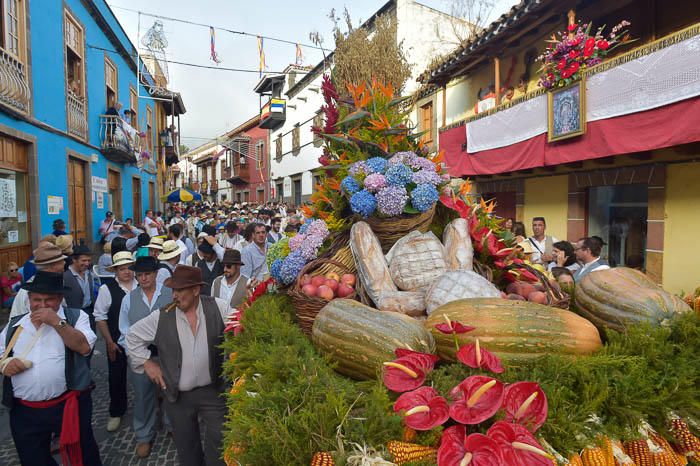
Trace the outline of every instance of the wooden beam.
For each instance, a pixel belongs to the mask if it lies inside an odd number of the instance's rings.
[[[494,57],[493,61],[494,63],[494,69],[495,71],[494,76],[495,90],[496,106],[500,105],[501,94],[500,91],[500,60],[498,57]]]
[[[610,165],[615,163],[615,157],[613,156],[608,156],[610,157],[606,157],[594,159],[594,163],[602,165]]]
[[[578,169],[583,167],[583,162],[579,161],[575,162],[566,163],[565,165],[570,168]]]
[[[631,158],[637,160],[646,161],[651,159],[652,155],[651,151],[645,151],[643,152],[636,153],[630,155]]]
[[[447,103],[446,94],[447,86],[445,83],[442,88],[442,122],[441,127],[447,126],[446,125],[446,107]]]
[[[542,169],[542,171],[550,173],[556,172],[557,168],[556,166],[544,166],[540,168]]]

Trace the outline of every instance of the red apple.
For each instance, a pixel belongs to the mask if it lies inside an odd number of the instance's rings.
[[[327,280],[322,276],[315,276],[311,278],[311,284],[312,284],[317,287],[321,287],[320,286],[325,284],[325,280]]]
[[[356,283],[356,276],[353,274],[344,274],[341,279],[341,283],[348,285],[346,286],[354,287]]]
[[[354,288],[344,283],[341,283],[338,288],[338,289],[337,293],[338,297],[343,298],[347,297],[353,294],[354,292]]]
[[[311,297],[316,296],[317,292],[317,287],[310,283],[308,283],[302,287],[302,292],[306,295]]]
[[[528,295],[527,299],[528,301],[546,305],[547,304],[547,297],[545,293],[540,291],[533,291]]]
[[[325,274],[325,278],[328,279],[332,279],[338,282],[340,281],[340,277],[337,273],[333,272],[329,272]]]
[[[512,300],[516,300],[525,301],[526,299],[520,295],[513,293],[507,295],[507,299]]]
[[[334,293],[337,292],[339,284],[335,279],[326,279],[326,280],[324,284],[330,288],[331,288]]]
[[[311,276],[308,274],[304,274],[301,279],[300,284],[301,282],[302,287],[305,285],[311,284]]]
[[[330,300],[334,299],[334,294],[332,289],[326,285],[322,285],[318,287],[317,291],[316,296],[326,300]]]

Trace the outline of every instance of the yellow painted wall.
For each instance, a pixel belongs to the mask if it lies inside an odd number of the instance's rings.
[[[700,199],[700,163],[688,163],[684,164],[671,164],[667,166],[667,175],[664,240],[663,274],[662,279],[664,288],[670,292],[677,293],[681,291],[690,292],[700,285],[700,273],[697,268],[700,261],[700,250],[698,246],[698,232],[700,232],[700,210],[698,206]]]
[[[545,217],[547,224],[546,233],[560,240],[566,240],[567,236],[568,190],[568,175],[526,179],[524,187],[524,222],[527,234],[531,235],[532,218],[538,216]]]

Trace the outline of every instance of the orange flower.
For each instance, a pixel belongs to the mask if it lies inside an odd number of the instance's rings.
[[[314,210],[309,206],[305,205],[301,207],[301,210],[305,218],[313,218],[314,216]]]
[[[388,120],[385,115],[379,115],[378,120],[369,120],[369,122],[372,127],[372,129],[379,131],[391,128],[391,124]]]
[[[326,178],[326,180],[325,185],[330,189],[334,191],[336,191],[340,189],[340,183],[336,178],[332,177],[330,178]]]
[[[318,214],[317,214],[320,219],[324,220],[328,219],[328,218],[330,214],[327,212],[323,211],[319,211]]]
[[[385,152],[388,152],[388,144],[385,142],[381,142],[377,144],[381,147],[380,148]]]
[[[444,155],[444,150],[440,150],[432,159],[433,163],[436,165],[442,163]]]
[[[462,184],[459,191],[460,195],[465,196],[466,196],[471,192],[472,188],[472,184],[469,180],[465,180]]]

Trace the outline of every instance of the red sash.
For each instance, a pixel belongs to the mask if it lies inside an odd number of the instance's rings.
[[[78,397],[82,392],[74,390],[69,390],[59,397],[45,401],[29,401],[18,399],[16,401],[25,406],[36,409],[44,409],[54,407],[65,401],[62,422],[61,432],[59,441],[62,465],[83,466],[82,451],[80,447],[80,436],[79,413]]]

